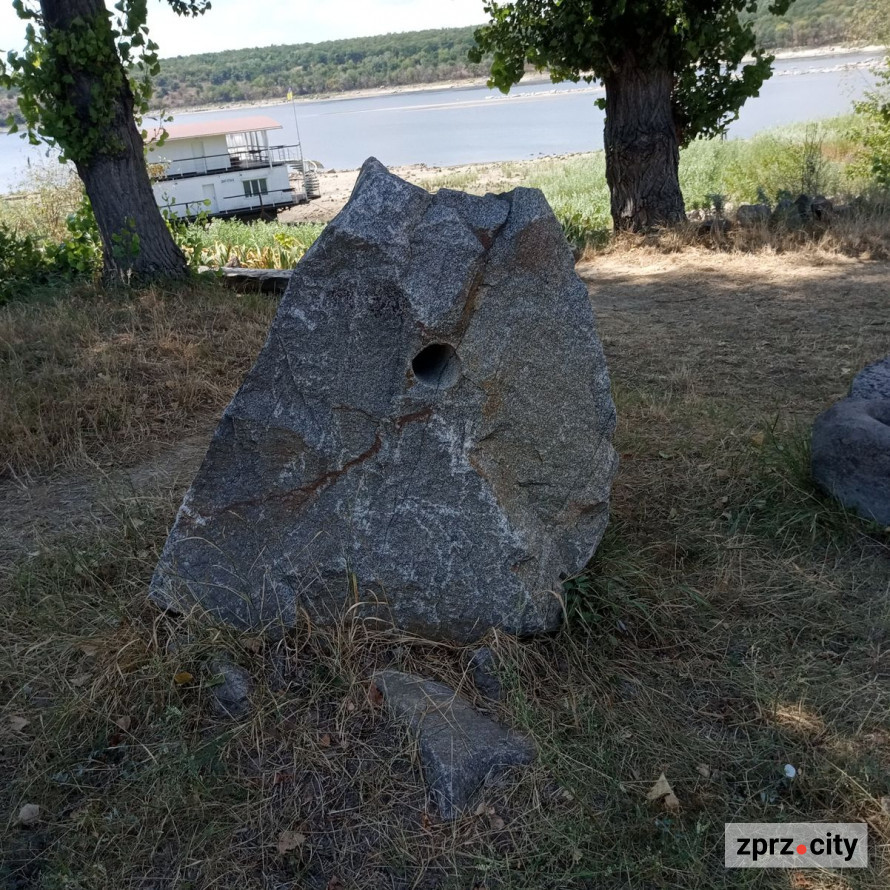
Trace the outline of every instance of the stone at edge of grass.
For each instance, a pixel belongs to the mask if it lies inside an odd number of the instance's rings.
[[[425,781],[443,819],[453,820],[465,811],[475,793],[488,781],[512,766],[531,764],[536,756],[535,746],[527,736],[510,729],[479,713],[463,698],[443,684],[414,675],[391,670],[385,670],[374,674],[373,681],[383,695],[385,704],[398,719],[408,724],[418,738]]]
[[[853,509],[862,517],[886,526],[890,525],[890,399],[858,399],[847,397],[836,403],[816,419],[812,432],[812,477],[817,484],[847,507]]]
[[[217,681],[212,687],[212,710],[217,717],[239,719],[250,713],[251,708],[250,697],[253,687],[250,676],[245,669],[233,663],[224,656],[216,656],[211,660],[209,667],[212,677]]]

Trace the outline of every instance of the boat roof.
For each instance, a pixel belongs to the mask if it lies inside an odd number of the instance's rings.
[[[168,140],[188,139],[235,133],[282,129],[283,125],[273,118],[266,116],[251,116],[220,119],[165,125],[164,129],[168,132]],[[151,141],[157,139],[160,134],[160,127],[151,132]]]

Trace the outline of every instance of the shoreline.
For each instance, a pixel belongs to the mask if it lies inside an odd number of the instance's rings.
[[[245,108],[264,108],[282,105],[298,105],[319,102],[333,102],[385,97],[409,94],[477,89],[487,86],[487,76],[398,86],[386,86],[331,93],[320,93],[296,97],[291,102],[285,98],[247,100],[225,103],[214,103],[173,107],[152,110],[146,117],[161,114],[195,114],[234,110]],[[815,59],[827,59],[846,55],[880,53],[886,52],[888,48],[881,45],[853,46],[840,45],[782,50],[775,52],[775,61]],[[519,85],[538,85],[552,82],[547,74],[533,72],[523,78]],[[597,85],[590,83],[591,89]]]

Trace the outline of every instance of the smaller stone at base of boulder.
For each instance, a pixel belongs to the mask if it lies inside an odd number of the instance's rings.
[[[386,707],[399,719],[407,723],[417,736],[426,783],[443,819],[452,820],[468,807],[473,796],[484,783],[511,766],[531,763],[537,755],[534,746],[528,738],[479,713],[464,699],[444,684],[393,670],[383,670],[374,675],[373,682],[382,694]]]
[[[210,661],[209,668],[211,676],[212,708],[214,714],[219,717],[240,719],[250,712],[250,695],[252,691],[252,683],[249,673],[243,668],[222,657],[216,657]]]
[[[850,397],[856,399],[890,399],[890,355],[883,359],[866,366],[854,379],[850,391]]]
[[[868,399],[846,398],[838,402],[817,418],[812,431],[812,476],[818,485],[864,518],[890,526],[890,399]]]

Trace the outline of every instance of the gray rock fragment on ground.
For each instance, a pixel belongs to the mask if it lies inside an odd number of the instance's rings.
[[[817,418],[812,431],[812,475],[818,485],[864,518],[890,526],[890,399],[864,399],[846,398],[838,402]]]
[[[399,179],[372,158],[364,165],[349,202],[298,264],[258,360],[224,413],[199,472],[185,497],[151,583],[150,595],[161,607],[184,613],[196,607],[238,627],[277,632],[304,619],[332,624],[343,614],[380,620],[427,637],[471,643],[494,626],[520,635],[553,629],[561,621],[561,578],[581,570],[594,553],[607,524],[609,495],[617,461],[611,442],[616,419],[606,367],[586,286],[578,278],[561,228],[540,191],[527,189],[482,198],[444,189],[434,195]]]
[[[469,703],[444,684],[393,670],[385,670],[374,675],[373,681],[383,695],[384,703],[397,718],[407,723],[417,735],[425,781],[443,819],[452,819],[464,812],[481,786],[511,766],[530,764],[536,757],[534,745],[526,736],[509,729],[476,711]]]
[[[218,656],[212,659],[208,665],[211,677],[212,710],[216,716],[239,719],[247,715],[251,710],[250,697],[253,686],[249,673],[245,669],[222,657]]]

